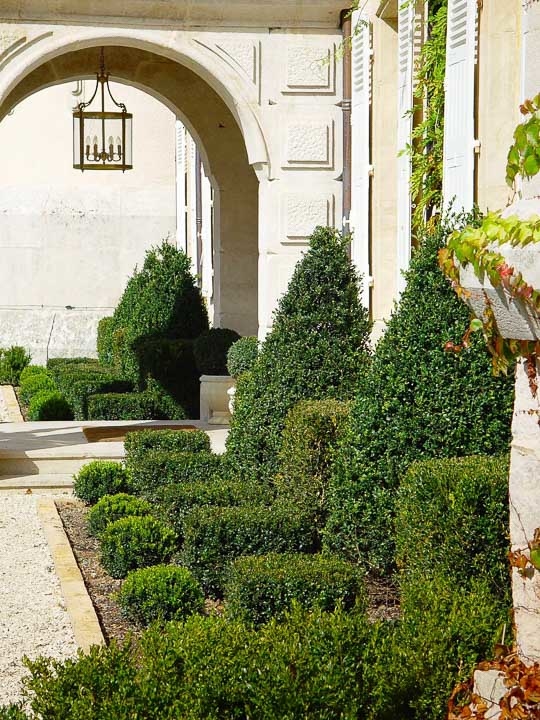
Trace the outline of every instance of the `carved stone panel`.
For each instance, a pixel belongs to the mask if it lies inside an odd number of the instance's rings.
[[[290,44],[287,49],[285,78],[282,90],[283,94],[300,94],[304,93],[331,94],[335,92],[335,70],[334,47],[329,48],[327,45],[301,44]]]
[[[304,244],[317,226],[334,225],[334,196],[292,193],[286,193],[282,199],[282,244]]]
[[[283,142],[284,154],[282,165],[285,168],[314,168],[332,169],[334,162],[334,125],[325,121],[317,122],[294,122],[288,125],[285,131],[286,135]]]

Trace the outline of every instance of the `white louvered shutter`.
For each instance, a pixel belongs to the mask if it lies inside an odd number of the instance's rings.
[[[370,229],[369,219],[370,213],[370,118],[371,92],[371,27],[360,11],[355,11],[352,15],[353,32],[351,57],[352,69],[351,126],[351,201],[350,228],[353,235],[351,250],[351,258],[357,270],[362,277],[362,292],[361,301],[369,311],[369,287],[371,282],[369,259]]]
[[[194,141],[190,135],[188,135],[187,152],[187,161],[188,169],[187,178],[188,190],[187,215],[188,219],[187,226],[187,240],[188,254],[191,260],[191,270],[196,278],[198,275],[199,261],[198,252],[197,233],[196,210],[196,175],[198,171],[196,159],[196,146]]]
[[[477,0],[449,0],[446,60],[445,95],[444,157],[443,168],[443,203],[446,211],[452,203],[454,211],[471,210],[474,202],[475,130],[474,114],[475,110],[475,67],[477,32]]]
[[[180,121],[176,121],[176,194],[177,216],[177,247],[187,253],[186,214],[186,130],[184,126]]]
[[[416,10],[414,1],[400,6],[398,16],[398,177],[397,200],[397,285],[398,295],[404,289],[405,283],[403,273],[408,267],[411,254],[411,192],[410,188],[412,167],[411,158],[407,150],[410,145],[413,126],[412,108],[414,103],[413,92],[415,62],[421,48],[422,38],[422,17]]]
[[[202,203],[202,226],[201,230],[202,234],[202,293],[210,305],[213,294],[213,270],[212,225],[212,189],[210,181],[205,174],[201,163],[201,181]]]

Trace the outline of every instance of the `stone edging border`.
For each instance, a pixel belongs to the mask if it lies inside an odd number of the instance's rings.
[[[61,521],[53,497],[43,497],[38,499],[37,508],[46,538],[53,558],[54,564],[73,629],[76,643],[83,652],[87,652],[92,645],[104,645],[105,642],[97,616]]]
[[[25,422],[21,413],[17,398],[14,390],[11,385],[0,385],[0,391],[8,416],[8,422],[19,423]]]

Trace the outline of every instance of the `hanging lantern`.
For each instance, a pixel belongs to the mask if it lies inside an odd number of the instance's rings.
[[[100,68],[96,76],[96,87],[90,100],[79,104],[73,115],[73,168],[81,170],[132,170],[132,114],[128,113],[125,105],[116,101],[111,92],[109,84],[109,74],[105,71],[104,51],[102,47],[100,57]],[[106,91],[117,111],[105,111]],[[92,110],[88,109],[100,93],[101,110]]]

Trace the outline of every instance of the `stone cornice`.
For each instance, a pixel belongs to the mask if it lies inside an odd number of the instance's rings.
[[[340,10],[348,6],[347,0],[133,0],[129,2],[122,0],[50,0],[2,0],[0,7],[0,22],[26,22],[104,25],[141,25],[179,29],[183,27],[270,27],[274,28],[287,27],[299,28],[304,27],[339,27]]]

